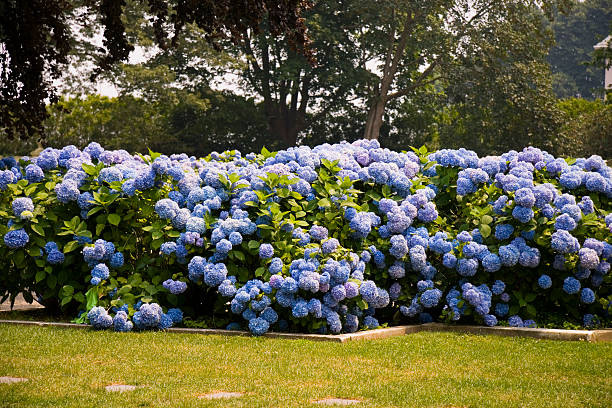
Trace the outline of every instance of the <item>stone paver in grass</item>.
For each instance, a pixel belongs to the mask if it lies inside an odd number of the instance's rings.
[[[5,384],[11,384],[15,383],[28,381],[28,379],[27,378],[23,378],[6,376],[2,376],[1,378],[0,376],[0,383]]]
[[[336,398],[324,398],[326,399],[317,400],[313,401],[314,404],[325,405],[351,405],[356,404],[362,402],[359,400],[354,399]]]
[[[231,392],[219,391],[201,395],[198,396],[198,398],[205,399],[220,399],[235,398],[240,397],[245,394],[242,392]]]
[[[134,390],[139,387],[133,385],[117,384],[112,384],[105,387],[105,388],[107,392],[119,392],[130,391]]]

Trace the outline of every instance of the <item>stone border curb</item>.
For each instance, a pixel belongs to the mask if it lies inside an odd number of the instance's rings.
[[[510,337],[526,337],[552,340],[600,342],[612,342],[612,329],[592,330],[572,330],[554,329],[474,326],[452,325],[437,323],[426,323],[428,324],[397,326],[346,334],[332,335],[286,333],[268,332],[261,337],[299,340],[322,341],[345,343],[350,341],[373,340],[406,335],[425,331],[452,332],[466,333],[480,335],[494,335]],[[166,330],[171,333],[181,333],[207,335],[238,336],[250,336],[250,332],[218,329],[172,328]],[[11,324],[29,326],[90,329],[91,325],[68,323],[13,320],[0,320],[0,324]]]
[[[612,329],[590,330],[572,330],[556,329],[534,328],[523,328],[496,326],[497,327],[474,326],[450,325],[439,323],[429,323],[421,325],[421,331],[457,332],[481,335],[495,335],[509,337],[525,337],[541,339],[571,341],[608,342],[612,342]]]

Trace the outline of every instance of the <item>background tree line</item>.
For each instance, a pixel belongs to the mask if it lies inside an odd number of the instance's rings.
[[[424,144],[432,148],[470,148],[485,156],[532,144],[562,155],[600,154],[611,158],[612,107],[593,100],[603,85],[603,68],[590,66],[592,46],[610,31],[612,0],[590,0],[576,4],[572,1],[484,0],[453,0],[315,1],[301,12],[315,60],[294,46],[294,40],[275,29],[265,14],[255,30],[243,27],[237,35],[218,39],[212,45],[203,26],[187,21],[173,47],[159,47],[157,26],[151,23],[152,7],[139,0],[127,0],[120,10],[127,44],[135,44],[148,58],[140,63],[114,62],[103,70],[93,60],[103,58],[103,48],[98,45],[103,13],[85,13],[86,21],[70,25],[79,35],[68,56],[74,67],[62,79],[64,98],[49,107],[43,130],[45,146],[85,145],[94,139],[108,147],[139,151],[185,152],[196,156],[232,148],[246,151],[334,141],[376,137],[385,146],[400,150]],[[96,95],[90,73],[116,86],[120,95],[113,99]],[[36,145],[34,137],[21,142],[20,154]],[[0,150],[15,150],[15,142],[1,141]],[[224,92],[215,85],[224,78]],[[586,99],[558,100],[579,95]]]

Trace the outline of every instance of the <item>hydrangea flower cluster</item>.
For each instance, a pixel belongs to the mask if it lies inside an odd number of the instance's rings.
[[[84,260],[91,268],[91,278],[90,283],[93,285],[97,285],[110,277],[110,270],[106,263],[112,268],[118,269],[124,265],[124,258],[122,253],[116,251],[116,247],[112,242],[99,239],[92,245],[85,246],[82,251]]]
[[[8,217],[0,253],[12,265],[5,270],[54,268],[75,272],[73,282],[90,282],[72,289],[78,292],[97,291],[100,304],[85,314],[92,326],[123,331],[167,328],[182,321],[184,311],[193,319],[223,314],[232,329],[240,326],[259,336],[270,330],[296,330],[325,333],[351,332],[404,321],[462,320],[487,325],[506,324],[524,327],[535,326],[534,316],[575,311],[595,319],[606,319],[602,300],[610,295],[610,263],[612,259],[612,170],[599,156],[565,161],[534,147],[481,158],[467,149],[398,153],[381,147],[377,141],[358,141],[243,155],[236,151],[213,153],[203,159],[181,155],[132,155],[123,150],[111,151],[94,142],[81,150],[73,146],[43,150],[38,157],[18,161],[4,158],[0,172],[1,203]],[[8,274],[0,277],[1,288],[33,288],[47,281],[8,285],[9,279],[22,279]]]

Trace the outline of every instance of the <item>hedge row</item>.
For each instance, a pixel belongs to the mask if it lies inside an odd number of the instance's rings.
[[[59,150],[47,148],[37,158],[3,159],[0,174],[0,216],[7,221],[0,226],[0,296],[13,300],[20,292],[31,302],[33,294],[50,309],[74,315],[77,321],[120,331],[151,328],[164,329],[187,318],[218,327],[247,328],[256,335],[269,330],[338,333],[407,322],[456,321],[489,325],[533,326],[554,321],[574,321],[589,326],[609,324],[612,296],[610,275],[612,216],[612,171],[598,155],[585,159],[560,159],[533,147],[483,159],[465,149],[428,152],[423,148],[400,153],[380,148],[378,141],[362,141],[242,155],[237,150],[211,154],[202,160],[183,155],[132,155],[125,151],[107,151],[94,142],[81,151],[72,145]]]

